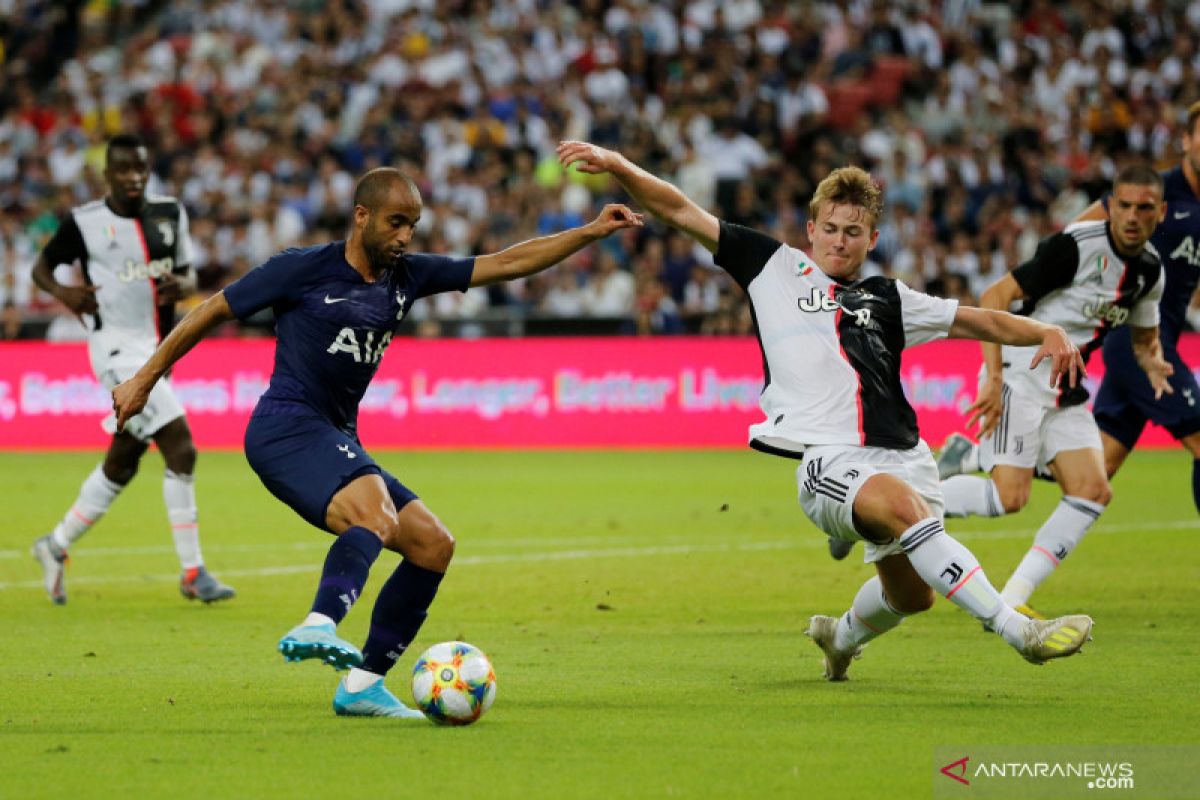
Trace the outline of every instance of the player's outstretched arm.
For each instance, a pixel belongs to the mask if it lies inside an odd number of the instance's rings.
[[[559,142],[557,149],[558,158],[563,166],[574,164],[579,171],[592,174],[610,173],[636,202],[656,217],[693,238],[711,252],[716,253],[720,230],[720,224],[717,218],[690,199],[674,185],[651,174],[631,162],[620,153],[580,141]]]
[[[985,350],[994,349],[996,363],[989,368],[976,400],[968,409],[967,427],[972,428],[978,423],[978,435],[983,436],[994,430],[1000,421],[1003,410],[1003,379],[999,345],[1006,344],[1019,346],[1040,345],[1030,365],[1031,370],[1044,359],[1050,358],[1052,363],[1050,385],[1055,386],[1063,375],[1068,375],[1069,386],[1075,386],[1085,372],[1081,353],[1062,328],[993,308],[981,308],[960,306],[948,335],[952,338],[968,338],[983,341]]]
[[[642,226],[643,217],[622,204],[608,204],[591,223],[548,236],[525,241],[497,253],[476,257],[470,286],[481,286],[534,274],[556,264],[582,248],[621,229]]]
[[[971,338],[986,342],[1019,346],[1041,345],[1030,364],[1031,369],[1048,357],[1052,362],[1050,386],[1056,385],[1061,377],[1067,375],[1069,386],[1076,386],[1080,378],[1085,376],[1085,368],[1079,349],[1061,327],[1044,323],[996,309],[965,307],[960,306],[949,334],[950,338]]]
[[[1156,400],[1160,399],[1164,393],[1173,394],[1173,389],[1169,382],[1170,376],[1174,374],[1174,366],[1164,359],[1158,327],[1142,327],[1130,326],[1133,351],[1138,364],[1146,374],[1153,389]]]
[[[113,389],[113,408],[116,415],[118,431],[122,430],[125,422],[144,408],[153,385],[209,331],[218,324],[234,319],[234,315],[222,291],[218,292],[193,309],[183,319],[161,343],[150,358],[133,377]]]

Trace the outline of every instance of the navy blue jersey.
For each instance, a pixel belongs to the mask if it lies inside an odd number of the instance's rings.
[[[1160,302],[1160,333],[1164,347],[1174,349],[1184,326],[1186,309],[1200,279],[1200,197],[1192,190],[1180,166],[1162,173],[1167,210],[1165,218],[1156,228],[1150,241],[1161,257],[1166,277],[1164,293]],[[1106,353],[1110,346],[1129,347],[1127,333],[1111,345],[1105,345]],[[1102,198],[1106,209],[1110,197],[1109,193]]]
[[[417,298],[451,290],[466,291],[474,268],[474,258],[455,258],[425,254],[409,254],[374,283],[369,283],[346,262],[344,240],[323,245],[283,251],[223,290],[233,313],[241,320],[269,306],[275,314],[277,339],[274,368],[269,387],[260,400],[255,414],[306,414],[315,411],[346,432],[355,432],[358,407],[383,354],[405,314]]]

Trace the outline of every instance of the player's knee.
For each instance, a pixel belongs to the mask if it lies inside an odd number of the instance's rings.
[[[933,512],[920,495],[908,485],[888,475],[879,475],[870,479],[859,493],[854,505],[854,517],[856,528],[867,538],[878,543],[897,538],[906,530],[919,522],[932,516]]]
[[[444,524],[431,514],[425,514],[414,518],[410,517],[388,529],[383,537],[385,547],[400,554],[417,565],[429,569],[444,572],[448,567],[454,553],[456,541]]]
[[[997,485],[997,491],[1005,514],[1013,514],[1023,509],[1030,499],[1030,488],[1025,486]]]
[[[889,599],[895,610],[906,615],[916,614],[929,610],[934,604],[936,596],[933,590],[927,585],[922,584],[921,586],[908,588],[898,597]]]
[[[910,528],[920,522],[929,518],[933,513],[927,503],[913,490],[894,497],[891,504],[891,513],[898,519],[905,529]]]
[[[452,559],[456,548],[456,541],[454,537],[447,528],[439,523],[439,527],[440,531],[436,547],[436,554],[438,562],[447,568]]]
[[[163,451],[163,457],[167,468],[176,474],[189,475],[194,474],[198,453],[192,441],[189,437],[187,440],[173,447],[168,451]]]
[[[1097,478],[1072,486],[1071,490],[1063,493],[1106,506],[1111,502],[1113,495],[1110,483],[1105,479]]]
[[[106,478],[115,483],[122,486],[126,485],[135,477],[139,466],[139,460],[135,459],[131,460],[116,458],[110,456],[105,459],[102,470]]]

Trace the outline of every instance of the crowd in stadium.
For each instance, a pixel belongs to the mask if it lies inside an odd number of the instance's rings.
[[[0,97],[0,336],[82,337],[83,329],[29,280],[30,266],[68,208],[104,194],[100,173],[106,139],[119,132],[138,133],[152,148],[155,192],[178,196],[188,210],[203,295],[225,285],[282,248],[343,237],[355,178],[374,165],[395,165],[415,177],[426,201],[415,250],[467,255],[582,223],[620,193],[606,178],[563,173],[553,153],[559,139],[583,139],[620,150],[656,174],[665,175],[724,219],[758,227],[802,248],[813,182],[844,162],[862,165],[886,188],[887,213],[868,273],[885,272],[927,292],[970,300],[1105,191],[1120,164],[1141,159],[1161,169],[1177,163],[1182,110],[1200,95],[1200,3],[1165,0],[1026,2],[836,0],[832,2],[584,0],[566,5],[539,0],[443,1],[176,0],[172,2],[0,3],[4,79]],[[700,248],[658,224],[593,246],[529,281],[438,296],[413,315],[417,334],[469,335],[488,332],[747,333],[753,324],[739,290]]]

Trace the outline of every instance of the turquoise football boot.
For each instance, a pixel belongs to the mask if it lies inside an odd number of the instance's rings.
[[[345,678],[339,684],[333,700],[333,708],[336,714],[342,716],[376,716],[409,719],[425,719],[424,715],[418,710],[408,707],[400,701],[385,687],[382,678],[358,693],[347,691]]]
[[[298,626],[288,632],[279,642],[278,650],[289,661],[299,661],[309,659],[319,659],[339,670],[360,666],[363,660],[361,652],[351,644],[336,636],[334,624]]]

